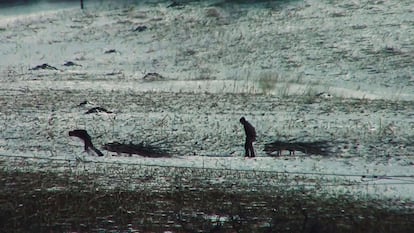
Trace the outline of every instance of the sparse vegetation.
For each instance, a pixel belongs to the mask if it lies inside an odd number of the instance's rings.
[[[185,172],[179,176],[168,186],[155,188],[149,185],[154,177],[137,177],[133,179],[119,180],[126,174],[121,171],[107,174],[89,174],[42,172],[26,172],[15,170],[2,170],[0,184],[1,221],[0,231],[9,232],[10,228],[15,232],[37,231],[41,232],[50,231],[64,232],[73,231],[82,232],[101,231],[139,232],[148,231],[198,232],[305,232],[327,232],[331,233],[350,232],[389,232],[408,233],[412,231],[414,213],[408,212],[395,206],[394,210],[383,208],[384,200],[360,200],[344,194],[335,196],[316,194],[313,188],[295,188],[260,186],[261,181],[255,185],[235,186],[231,183],[211,183],[216,177],[202,178],[194,173],[186,178]],[[98,182],[106,179],[112,187],[115,182],[133,182],[138,186],[134,190],[117,187],[109,189]],[[283,176],[272,178],[283,182]],[[252,178],[258,175],[253,173],[246,176]],[[269,179],[265,176],[258,179]]]
[[[413,230],[412,170],[414,145],[412,54],[413,24],[406,20],[411,0],[389,1],[283,1],[222,0],[216,1],[187,1],[176,3],[153,1],[147,5],[122,4],[114,1],[81,11],[71,9],[10,19],[0,28],[1,54],[9,59],[0,60],[1,75],[0,126],[0,232],[267,232],[333,233],[354,232],[406,233]],[[68,138],[68,129],[85,128],[93,134],[97,147],[107,146],[111,151],[149,156],[114,156],[109,152],[101,157],[89,157],[80,145]],[[247,115],[258,131],[257,158],[243,159],[243,132],[237,119]],[[106,107],[114,113],[84,114],[86,110],[77,105],[84,99]],[[275,159],[266,154],[284,149],[298,151],[296,155],[284,153]],[[30,69],[39,64],[49,64],[56,69]],[[164,147],[170,156],[157,158],[165,154]]]
[[[265,94],[267,94],[273,90],[274,90],[275,87],[279,80],[279,75],[275,73],[264,73],[258,78],[259,82],[259,86]]]

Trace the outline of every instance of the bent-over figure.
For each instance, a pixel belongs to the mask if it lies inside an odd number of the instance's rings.
[[[84,149],[87,153],[89,150],[93,150],[98,156],[103,156],[103,153],[95,147],[92,143],[90,135],[88,134],[86,130],[81,129],[77,129],[75,130],[69,131],[69,136],[72,136],[77,137],[84,141]]]
[[[245,157],[255,157],[255,154],[253,146],[253,142],[257,141],[256,140],[256,137],[257,135],[254,127],[243,117],[241,118],[240,119],[240,123],[243,124],[246,136],[245,147]]]

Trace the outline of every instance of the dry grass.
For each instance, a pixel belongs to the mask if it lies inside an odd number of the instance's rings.
[[[414,214],[381,208],[382,204],[375,200],[358,201],[349,196],[314,195],[313,191],[304,189],[288,190],[281,188],[240,187],[229,184],[208,184],[201,180],[181,181],[169,187],[134,190],[120,189],[104,189],[96,183],[98,176],[90,175],[78,175],[71,173],[58,174],[47,172],[33,172],[1,171],[0,200],[1,209],[0,218],[0,232],[28,232],[93,232],[100,231],[123,232],[160,232],[168,230],[175,232],[344,232],[410,232],[414,226],[412,220]],[[136,180],[144,186],[147,180]]]

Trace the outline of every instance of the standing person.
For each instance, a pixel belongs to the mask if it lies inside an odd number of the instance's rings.
[[[240,123],[243,124],[246,136],[245,147],[245,157],[255,157],[255,154],[253,146],[253,142],[257,141],[256,140],[256,137],[257,135],[254,127],[243,117],[241,118],[240,119]]]

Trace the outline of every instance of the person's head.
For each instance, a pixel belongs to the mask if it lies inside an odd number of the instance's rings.
[[[240,123],[244,124],[246,121],[247,120],[243,117],[240,118]]]

